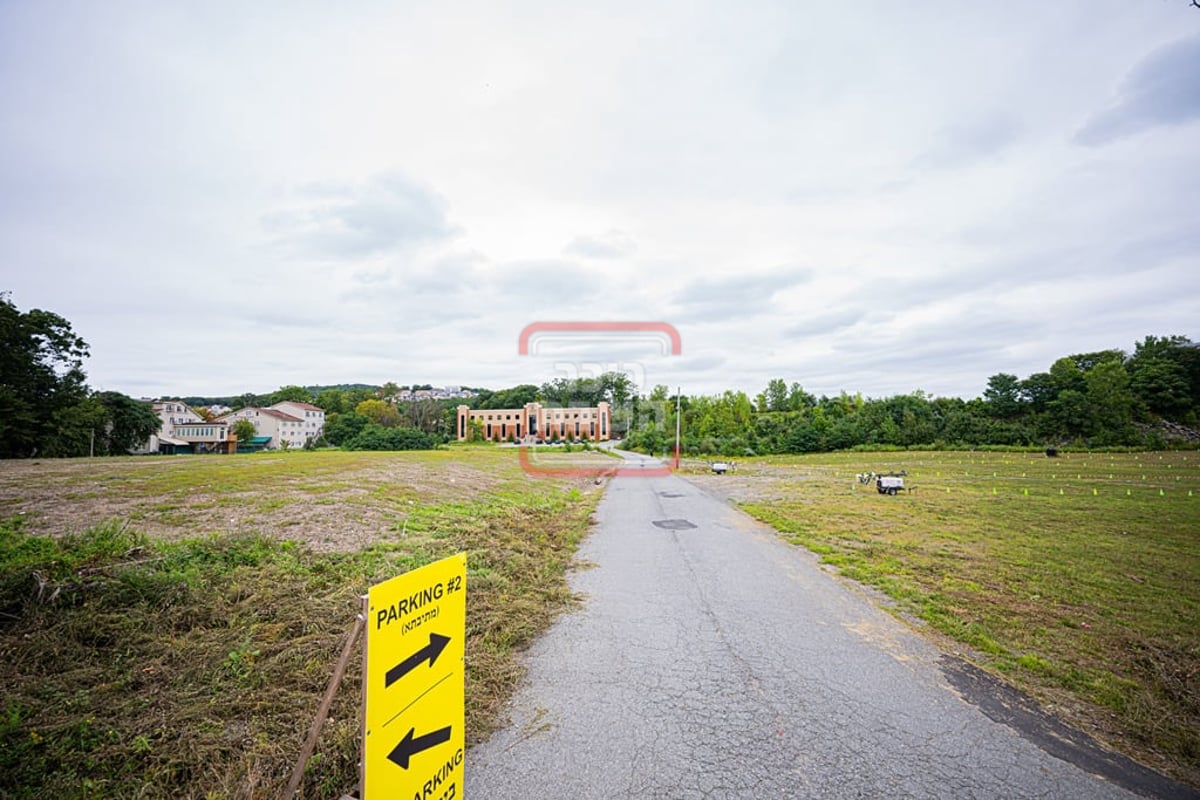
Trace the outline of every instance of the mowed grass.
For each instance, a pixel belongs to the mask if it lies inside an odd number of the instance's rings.
[[[1192,784],[1200,786],[1200,453],[1062,454],[904,452],[871,454],[855,453],[746,460],[726,488],[746,510],[819,555],[845,577],[876,587],[893,599],[896,612],[919,619],[976,660],[1042,700],[1052,710],[1101,738]],[[889,497],[857,482],[856,473],[908,470],[906,482],[917,491]],[[721,478],[702,479],[719,486]]]
[[[413,453],[302,452],[234,457],[181,457],[0,463],[0,798],[279,798],[368,586],[458,551],[468,553],[468,614],[466,651],[467,737],[474,742],[498,723],[500,710],[520,675],[518,652],[573,602],[564,577],[599,497],[600,487],[587,478],[530,477],[521,470],[514,450],[486,446]],[[357,785],[362,652],[357,650],[304,779],[304,798],[337,798]]]

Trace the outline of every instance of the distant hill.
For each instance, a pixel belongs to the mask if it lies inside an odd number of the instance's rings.
[[[310,391],[315,395],[326,389],[335,389],[344,391],[359,390],[367,390],[374,391],[381,388],[380,385],[357,383],[351,384],[322,385],[312,386],[307,386],[303,387]]]

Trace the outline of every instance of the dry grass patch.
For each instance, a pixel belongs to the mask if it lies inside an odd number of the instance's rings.
[[[431,453],[292,453],[275,456],[139,459],[0,464],[0,494],[6,513],[0,533],[0,798],[278,798],[364,592],[373,583],[461,550],[468,553],[467,734],[474,741],[497,724],[497,715],[520,674],[517,653],[572,601],[563,577],[599,497],[599,487],[585,479],[532,479],[521,472],[514,452],[484,446]],[[336,798],[357,780],[360,664],[355,658],[305,778],[305,797]]]
[[[494,449],[417,452],[398,458],[395,453],[326,451],[252,454],[232,457],[149,457],[124,459],[0,461],[0,514],[26,516],[27,531],[56,535],[84,530],[100,521],[114,518],[133,521],[139,530],[156,539],[192,535],[196,533],[261,534],[299,540],[318,550],[351,550],[363,548],[403,523],[420,503],[465,500],[478,493],[492,491],[503,479],[498,470],[514,478],[512,460]],[[459,452],[472,452],[469,461],[456,457]]]

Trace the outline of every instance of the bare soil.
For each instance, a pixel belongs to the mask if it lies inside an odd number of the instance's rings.
[[[193,535],[260,533],[283,539],[302,541],[316,551],[350,551],[360,549],[378,538],[383,531],[400,531],[422,501],[465,502],[491,488],[502,479],[487,470],[452,461],[436,464],[391,460],[362,463],[335,474],[279,481],[267,476],[233,480],[217,486],[180,480],[199,457],[125,459],[0,462],[0,514],[25,517],[25,530],[38,534],[59,535],[77,533],[107,519],[129,520],[137,529],[151,537],[171,540]],[[252,456],[254,467],[270,467],[271,458]],[[275,481],[266,493],[262,484]]]

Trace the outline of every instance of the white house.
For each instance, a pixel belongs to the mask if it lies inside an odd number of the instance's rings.
[[[196,453],[211,452],[230,452],[228,428],[224,422],[206,422],[201,415],[179,400],[152,401],[152,409],[162,422],[159,431],[134,452],[141,453],[178,452],[186,448]]]
[[[305,440],[316,438],[322,435],[325,422],[325,411],[319,407],[308,403],[289,401],[284,401],[273,404],[270,408],[280,411],[302,420]]]
[[[160,431],[167,432],[177,425],[204,421],[202,416],[181,401],[157,401],[152,404],[152,408],[162,421]]]
[[[222,422],[228,423],[231,429],[238,419],[246,419],[254,425],[258,437],[271,437],[265,448],[269,449],[296,448],[303,447],[308,438],[304,419],[276,408],[246,407],[221,417]]]

